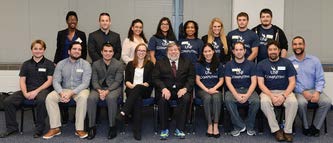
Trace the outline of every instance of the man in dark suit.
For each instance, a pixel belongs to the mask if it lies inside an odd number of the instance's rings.
[[[99,17],[100,29],[97,30],[89,34],[88,43],[88,49],[89,55],[94,63],[97,60],[102,58],[102,55],[100,51],[102,50],[104,42],[105,43],[111,43],[113,46],[114,55],[113,57],[118,60],[120,60],[121,54],[121,43],[119,34],[114,32],[110,30],[111,23],[111,19],[109,14],[107,13],[101,13]]]
[[[117,109],[117,100],[119,96],[122,92],[121,84],[123,80],[123,73],[124,71],[122,63],[113,57],[114,53],[113,47],[110,43],[106,43],[101,50],[101,54],[103,55],[103,58],[98,60],[93,63],[92,68],[92,87],[91,92],[88,98],[87,104],[88,110],[89,124],[89,128],[88,138],[89,140],[94,138],[96,133],[96,127],[95,122],[96,116],[97,104],[99,100],[106,100],[108,110],[109,124],[109,128],[108,139],[112,139],[112,138],[116,137],[116,133],[117,131],[115,125],[115,120]]]
[[[190,101],[190,97],[194,83],[194,67],[190,60],[185,59],[179,57],[180,53],[180,47],[175,43],[170,43],[167,47],[167,59],[163,59],[156,62],[155,69],[154,69],[152,78],[155,85],[156,96],[158,103],[160,122],[161,128],[162,130],[160,136],[162,140],[168,139],[169,133],[168,126],[169,108],[169,104],[171,100],[177,100],[177,106],[175,111],[176,121],[176,126],[175,135],[180,138],[185,138],[184,129],[185,121],[187,113],[186,112],[187,107]]]

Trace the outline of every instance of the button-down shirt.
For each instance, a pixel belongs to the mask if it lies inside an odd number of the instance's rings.
[[[90,82],[92,70],[90,64],[86,61],[80,58],[74,62],[71,62],[69,58],[66,58],[58,63],[55,70],[53,77],[53,86],[57,93],[61,93],[63,89],[72,89],[75,94],[77,94],[83,90],[84,89],[88,88]]]
[[[293,56],[289,58],[294,66],[297,72],[296,83],[296,88],[293,90],[297,93],[301,93],[305,90],[309,90],[312,89],[317,91],[322,92],[325,84],[324,73],[322,66],[319,59],[317,57],[310,55],[306,54],[305,58],[304,59],[300,61],[294,56]]]

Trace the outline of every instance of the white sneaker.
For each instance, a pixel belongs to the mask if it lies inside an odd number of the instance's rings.
[[[248,129],[247,132],[248,135],[251,136],[255,136],[256,135],[256,131],[252,129]]]
[[[235,137],[240,135],[240,133],[244,132],[246,129],[246,127],[242,128],[244,129],[238,130],[236,129],[230,132],[232,133],[229,133],[233,136],[235,136]]]

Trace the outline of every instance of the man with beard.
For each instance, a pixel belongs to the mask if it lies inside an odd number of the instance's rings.
[[[35,40],[31,45],[32,58],[24,62],[21,67],[19,75],[20,77],[19,81],[21,90],[13,93],[13,95],[7,97],[4,101],[4,107],[6,123],[6,132],[0,134],[0,138],[4,138],[10,135],[18,132],[18,124],[16,121],[16,110],[21,104],[25,100],[31,100],[35,103],[37,111],[37,118],[35,126],[36,128],[33,137],[36,138],[40,137],[43,133],[45,126],[45,119],[47,116],[45,105],[45,101],[47,94],[53,89],[51,88],[52,82],[52,77],[54,70],[54,64],[49,60],[44,57],[46,46],[45,42],[41,40]]]
[[[270,9],[264,8],[266,9],[262,9],[260,13],[260,18],[261,24],[258,25],[252,29],[259,37],[260,42],[258,54],[257,58],[257,62],[259,62],[267,58],[268,58],[267,50],[267,46],[266,46],[269,41],[273,40],[277,41],[280,45],[280,49],[281,51],[280,56],[284,58],[286,58],[287,57],[288,43],[287,39],[282,29],[281,29],[277,26],[272,24],[272,12]]]
[[[247,134],[251,136],[255,135],[256,133],[254,129],[256,115],[259,108],[260,103],[258,94],[254,91],[257,84],[256,71],[256,66],[253,62],[249,61],[244,57],[246,50],[243,43],[239,42],[236,42],[232,51],[235,57],[233,60],[227,63],[225,69],[225,81],[227,86],[229,90],[226,92],[225,103],[228,110],[230,114],[234,130],[231,133],[232,136],[239,136],[241,132],[247,130]],[[249,106],[248,116],[244,123],[238,112],[237,104],[245,104],[248,101]]]
[[[160,136],[162,140],[168,139],[169,133],[168,125],[169,111],[169,103],[173,100],[177,100],[177,106],[175,110],[176,125],[175,136],[176,136],[182,139],[185,138],[185,133],[183,132],[185,124],[186,114],[187,116],[186,110],[189,105],[191,95],[194,83],[194,67],[191,61],[184,58],[180,58],[180,47],[175,43],[169,43],[167,47],[167,58],[157,61],[153,73],[152,78],[155,85],[156,95],[159,111],[161,133]]]
[[[60,112],[58,102],[67,103],[73,98],[76,102],[75,125],[76,130],[75,134],[81,138],[87,137],[88,135],[84,130],[84,120],[86,115],[87,107],[87,99],[89,95],[89,89],[87,89],[89,85],[91,77],[91,72],[92,72],[90,64],[86,61],[81,58],[80,59],[82,47],[79,42],[73,42],[68,50],[69,57],[59,62],[56,67],[53,77],[53,86],[55,90],[48,94],[46,101],[46,107],[48,114],[50,122],[50,130],[42,137],[45,139],[49,139],[57,135],[61,134],[60,126],[61,128]]]
[[[303,134],[307,136],[314,136],[318,137],[320,134],[320,129],[331,106],[331,100],[324,92],[323,94],[323,90],[325,83],[324,74],[323,70],[322,65],[317,57],[305,53],[305,42],[304,38],[300,36],[296,36],[292,41],[292,47],[295,55],[289,58],[293,64],[297,72],[296,83],[296,87],[294,91],[296,95],[298,103],[298,113],[303,123]],[[318,104],[318,108],[312,124],[310,128],[307,119],[307,107],[308,103],[313,103]]]
[[[114,54],[113,47],[110,43],[105,43],[102,49],[101,53],[103,58],[98,60],[93,63],[92,68],[92,87],[90,95],[88,99],[88,104],[89,130],[89,134],[88,139],[90,140],[94,138],[96,133],[96,120],[95,122],[96,116],[97,104],[99,100],[106,100],[108,111],[109,126],[108,139],[113,139],[117,134],[115,120],[117,109],[117,100],[122,91],[121,89],[123,78],[123,73],[124,71],[122,63],[113,57]]]
[[[245,58],[250,61],[254,61],[256,58],[258,54],[259,39],[255,32],[254,32],[247,28],[249,20],[249,17],[247,13],[243,12],[242,12],[237,15],[237,20],[238,28],[234,30],[229,32],[227,36],[227,39],[230,51],[232,50],[232,48],[236,42],[243,42],[245,46],[246,49]]]
[[[99,15],[99,19],[100,29],[97,30],[89,34],[88,41],[88,48],[89,56],[91,57],[92,61],[93,62],[94,62],[102,58],[102,55],[100,51],[102,50],[104,42],[105,43],[111,43],[113,46],[114,53],[114,57],[118,60],[120,60],[121,54],[121,50],[122,52],[121,46],[120,35],[117,33],[110,30],[111,23],[111,19],[109,14],[107,13],[102,13]]]
[[[279,57],[280,50],[279,45],[276,41],[272,41],[267,44],[268,48],[268,58],[260,62],[257,67],[257,75],[259,88],[263,91],[260,95],[261,101],[261,109],[265,115],[268,120],[269,125],[272,133],[274,133],[277,141],[284,141],[291,142],[293,141],[292,128],[293,124],[297,111],[298,103],[297,105],[297,100],[293,92],[292,92],[295,87],[296,81],[295,77],[296,75],[296,71],[291,62],[287,59]],[[285,110],[285,120],[284,131],[281,130],[277,121],[276,116],[274,110],[274,106],[284,106]]]

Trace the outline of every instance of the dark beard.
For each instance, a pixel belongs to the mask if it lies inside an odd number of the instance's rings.
[[[71,55],[70,54],[70,58],[74,60],[78,60],[80,57],[79,55],[79,57],[75,57]]]
[[[295,55],[302,55],[304,52],[304,48],[303,50],[302,48],[300,53],[298,53],[295,51],[299,49],[299,48],[295,50],[293,50],[293,51]]]

